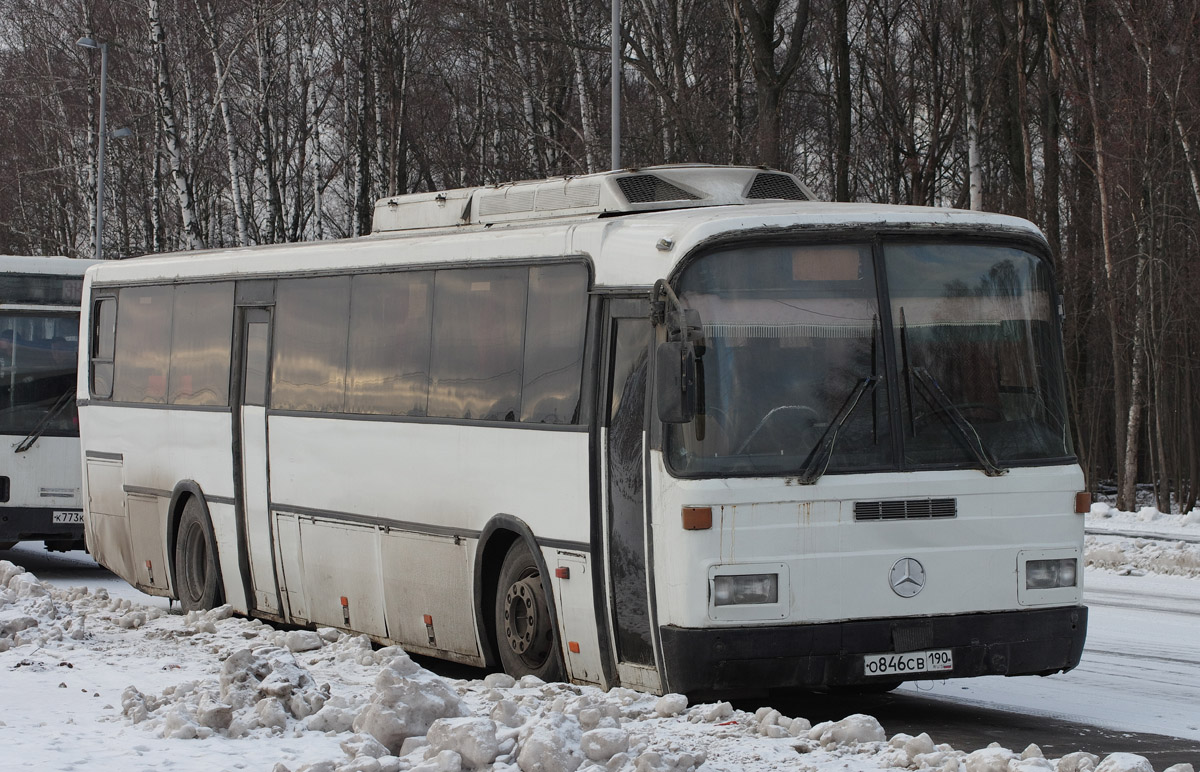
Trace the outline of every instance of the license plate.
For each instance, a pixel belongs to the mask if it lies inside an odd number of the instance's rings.
[[[52,514],[52,524],[77,524],[81,525],[84,523],[82,511],[54,511]]]
[[[887,653],[864,655],[864,676],[887,676],[902,675],[914,673],[949,672],[953,670],[952,649],[930,650],[901,653]]]

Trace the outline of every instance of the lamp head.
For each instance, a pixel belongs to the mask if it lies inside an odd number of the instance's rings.
[[[99,49],[102,45],[89,37],[85,36],[78,39],[76,42],[79,46],[91,49]]]

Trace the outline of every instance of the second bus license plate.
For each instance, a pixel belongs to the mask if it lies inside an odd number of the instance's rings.
[[[926,673],[949,672],[953,670],[952,650],[946,649],[899,653],[887,653],[864,655],[864,676],[887,676],[917,673]]]
[[[57,524],[84,524],[83,515],[82,511],[54,511],[52,515],[52,523]]]

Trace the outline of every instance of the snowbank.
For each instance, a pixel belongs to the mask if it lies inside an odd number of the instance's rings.
[[[459,772],[484,768],[504,772],[649,772],[796,769],[830,772],[903,769],[954,772],[1153,772],[1144,757],[1117,753],[1102,759],[1084,752],[1047,760],[1034,745],[1020,753],[996,746],[969,752],[936,743],[926,734],[889,736],[874,717],[859,714],[819,725],[766,708],[748,714],[723,702],[691,705],[680,695],[653,696],[619,688],[612,691],[495,674],[481,680],[453,681],[427,672],[396,647],[374,650],[367,639],[330,630],[286,632],[233,616],[228,606],[205,613],[173,614],[81,588],[61,589],[46,584],[9,562],[0,561],[0,663],[7,675],[0,697],[0,738],[8,758],[25,760],[30,769],[113,769],[170,767],[175,770],[237,768],[295,772]],[[1194,772],[1186,764],[1169,772]]]
[[[1144,507],[1135,513],[1120,511],[1105,503],[1094,503],[1084,520],[1089,534],[1085,540],[1086,566],[1128,575],[1151,573],[1200,578],[1200,544],[1179,540],[1184,539],[1200,540],[1200,513],[1194,511],[1184,515],[1165,514],[1152,507]]]

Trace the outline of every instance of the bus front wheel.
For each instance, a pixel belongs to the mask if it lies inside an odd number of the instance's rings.
[[[215,541],[208,518],[200,501],[194,497],[189,497],[184,507],[178,529],[175,548],[175,560],[177,583],[177,592],[182,608],[186,611],[213,609],[220,604],[222,594],[216,556]]]
[[[495,606],[495,622],[499,657],[505,672],[517,678],[532,674],[546,682],[562,680],[564,672],[554,633],[554,621],[550,616],[539,569],[527,544],[519,541],[510,548],[500,569]]]

